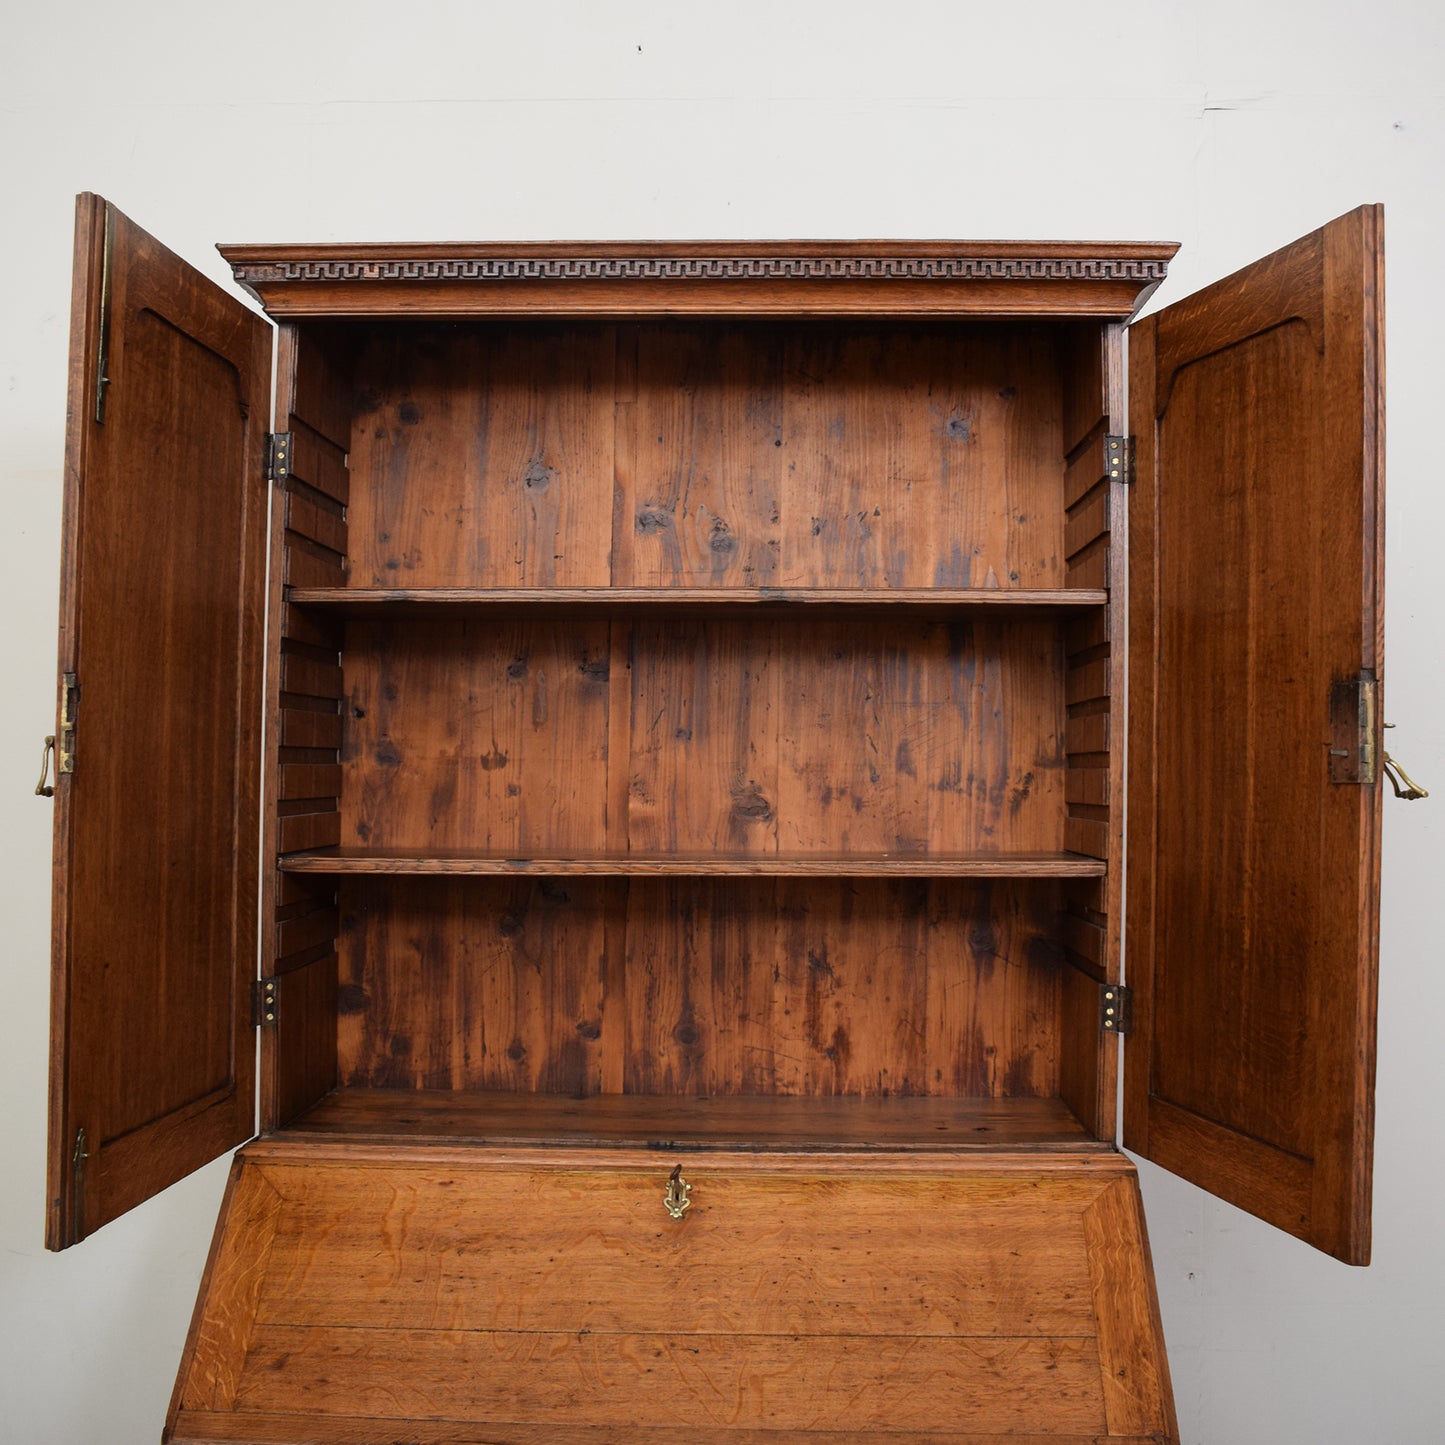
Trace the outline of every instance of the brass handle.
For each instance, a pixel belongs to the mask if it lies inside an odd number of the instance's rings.
[[[1424,799],[1429,797],[1429,792],[1413,781],[1403,767],[1393,759],[1388,752],[1382,752],[1382,762],[1383,770],[1390,782],[1396,797],[1409,801]],[[1384,728],[1393,729],[1395,725],[1390,723],[1383,723]]]
[[[681,1174],[681,1165],[674,1168],[669,1178],[663,1198],[664,1205],[672,1219],[681,1219],[687,1209],[691,1207],[690,1191],[691,1186]]]
[[[48,735],[44,741],[42,756],[42,769],[39,781],[35,790],[36,796],[52,797],[54,793],[54,785],[47,785],[51,760],[54,753],[56,739],[54,735]]]
[[[1395,796],[1410,801],[1428,798],[1429,792],[1414,782],[1399,763],[1386,751],[1383,755],[1383,769],[1392,786]],[[1400,786],[1403,781],[1405,787]]]

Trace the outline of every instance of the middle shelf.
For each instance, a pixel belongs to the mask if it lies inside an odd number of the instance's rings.
[[[556,610],[582,607],[646,611],[683,609],[699,615],[736,609],[777,614],[801,609],[851,612],[906,609],[921,613],[967,613],[1015,615],[1081,612],[1107,605],[1108,591],[1088,588],[981,588],[777,587],[656,587],[442,588],[288,587],[286,600],[294,605],[323,610],[330,615],[354,619],[411,618],[459,616],[486,609]]]
[[[455,875],[766,876],[1019,877],[1103,877],[1108,867],[1103,860],[1065,851],[994,851],[895,853],[799,853],[737,854],[696,852],[649,854],[596,851],[516,857],[490,850],[448,850],[352,847],[328,847],[282,855],[279,865],[284,872],[318,874]]]

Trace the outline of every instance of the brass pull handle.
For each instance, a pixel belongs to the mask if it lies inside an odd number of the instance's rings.
[[[54,793],[54,785],[47,785],[51,760],[54,754],[56,740],[54,735],[48,735],[44,741],[42,756],[42,769],[39,781],[35,790],[36,796],[52,797]]]
[[[681,1219],[687,1209],[691,1207],[690,1191],[691,1186],[681,1174],[681,1166],[677,1165],[673,1170],[669,1178],[663,1198],[664,1205],[672,1219]]]
[[[1407,800],[1419,800],[1429,797],[1429,792],[1414,782],[1399,763],[1386,751],[1383,755],[1383,769],[1392,786],[1395,796]],[[1400,786],[1403,781],[1405,787]]]
[[[1429,797],[1429,792],[1413,781],[1399,763],[1394,760],[1388,752],[1382,752],[1382,766],[1396,797],[1409,801],[1424,799]],[[1383,723],[1384,728],[1393,729],[1395,725],[1390,723]]]

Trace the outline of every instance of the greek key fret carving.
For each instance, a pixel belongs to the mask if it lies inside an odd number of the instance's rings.
[[[235,279],[244,283],[364,281],[567,281],[698,280],[894,280],[1155,281],[1164,278],[1165,261],[1091,257],[721,256],[655,257],[527,257],[296,261],[234,266]]]

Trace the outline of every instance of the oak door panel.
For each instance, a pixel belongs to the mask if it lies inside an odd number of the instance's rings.
[[[1131,410],[1140,452],[1132,506],[1129,971],[1137,992],[1136,1034],[1127,1044],[1125,1142],[1143,1154],[1346,1261],[1368,1261],[1380,791],[1348,754],[1338,766],[1332,697],[1381,684],[1382,343],[1381,209],[1367,206],[1132,328]],[[1349,737],[1348,747],[1379,747],[1377,711],[1369,735]]]
[[[77,675],[74,773],[62,774],[57,787],[49,1245],[55,1249],[74,1242],[250,1135],[254,1111],[254,1045],[249,1016],[249,981],[256,976],[262,650],[267,501],[262,452],[269,413],[271,335],[269,326],[94,195],[78,199],[59,670]]]

